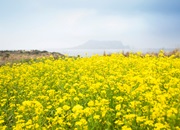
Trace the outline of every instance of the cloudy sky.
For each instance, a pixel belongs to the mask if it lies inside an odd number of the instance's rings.
[[[38,49],[61,48],[73,47],[83,43],[89,40],[111,41],[120,41],[124,44],[134,48],[150,48],[154,47],[163,48],[175,48],[180,47],[180,0],[0,0],[0,50],[9,49]]]

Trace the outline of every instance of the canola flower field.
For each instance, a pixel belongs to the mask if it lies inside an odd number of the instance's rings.
[[[158,56],[155,56],[147,54],[142,57],[140,53],[134,54],[130,54],[128,57],[121,54],[113,54],[110,56],[100,56],[96,55],[91,57],[75,58],[66,58],[54,59],[53,57],[49,58],[41,58],[38,62],[33,60],[29,63],[7,64],[0,67],[0,130],[12,130],[24,130],[28,129],[33,130],[103,130],[143,130],[147,129],[152,130],[180,130],[180,59],[173,55],[169,57],[165,56],[163,51],[161,51]]]

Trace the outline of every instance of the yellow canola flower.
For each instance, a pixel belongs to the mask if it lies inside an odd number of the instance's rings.
[[[62,114],[63,113],[63,109],[59,107],[56,109],[56,111],[55,115]]]
[[[70,106],[66,105],[64,105],[63,107],[63,111],[64,110],[66,111],[70,109]]]
[[[0,122],[0,124],[4,123],[4,120],[1,119]]]
[[[155,126],[155,130],[159,130],[164,129],[167,127],[163,124],[161,123],[156,123]]]
[[[32,125],[33,124],[31,119],[27,121],[26,124],[27,125]]]
[[[95,106],[94,105],[94,100],[93,102],[92,100],[88,102],[88,106],[91,107]]]
[[[88,124],[87,123],[86,119],[82,118],[84,119],[81,119],[77,122],[75,124],[76,126],[80,126]]]
[[[147,54],[145,55],[139,52],[137,54],[130,52],[131,53],[114,54],[102,56],[97,55],[90,57],[66,57],[66,56],[59,58],[41,58],[23,63],[0,65],[0,116],[0,129],[52,129],[56,130],[77,129],[134,129],[180,129],[179,119],[180,107],[179,109],[180,95],[180,58],[178,57],[179,53],[177,52],[171,56],[167,56],[163,50],[158,54]]]
[[[100,119],[100,115],[95,115],[92,117],[96,120]]]
[[[76,105],[72,108],[73,113],[74,112],[81,112],[83,110],[83,106],[82,106],[78,104]]]
[[[121,108],[121,104],[117,104],[119,105],[116,105],[115,110],[119,111]]]
[[[116,120],[115,123],[116,124],[120,126],[124,124],[124,122],[120,120]],[[124,127],[124,129],[125,129],[125,128]]]
[[[133,130],[131,128],[125,125],[125,126],[122,127],[122,130]]]
[[[177,109],[173,108],[171,108],[171,109],[167,111],[167,117],[175,116],[178,112]]]
[[[93,114],[94,112],[94,110],[95,108],[86,107],[83,111],[83,112],[86,116],[87,117]]]
[[[7,126],[0,126],[0,129],[2,130],[6,130],[7,128]]]
[[[79,101],[79,97],[78,99],[77,95],[74,99],[75,101]]]
[[[39,114],[43,113],[43,108],[42,104],[37,101],[24,101],[22,104],[22,106],[19,106],[19,110],[23,112],[23,113],[26,112],[33,110],[34,110],[35,113],[39,115]]]

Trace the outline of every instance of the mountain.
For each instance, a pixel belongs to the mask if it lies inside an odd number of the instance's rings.
[[[129,49],[129,46],[127,46],[123,45],[121,41],[103,41],[89,40],[91,41],[87,41],[87,42],[83,44],[73,48],[74,49]]]

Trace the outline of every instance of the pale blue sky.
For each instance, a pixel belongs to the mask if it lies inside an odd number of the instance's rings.
[[[73,47],[83,43],[89,40],[118,40],[131,47],[140,48],[149,48],[153,47],[164,48],[173,48],[180,47],[180,0],[0,0],[0,50],[9,49],[41,49],[60,48]]]

